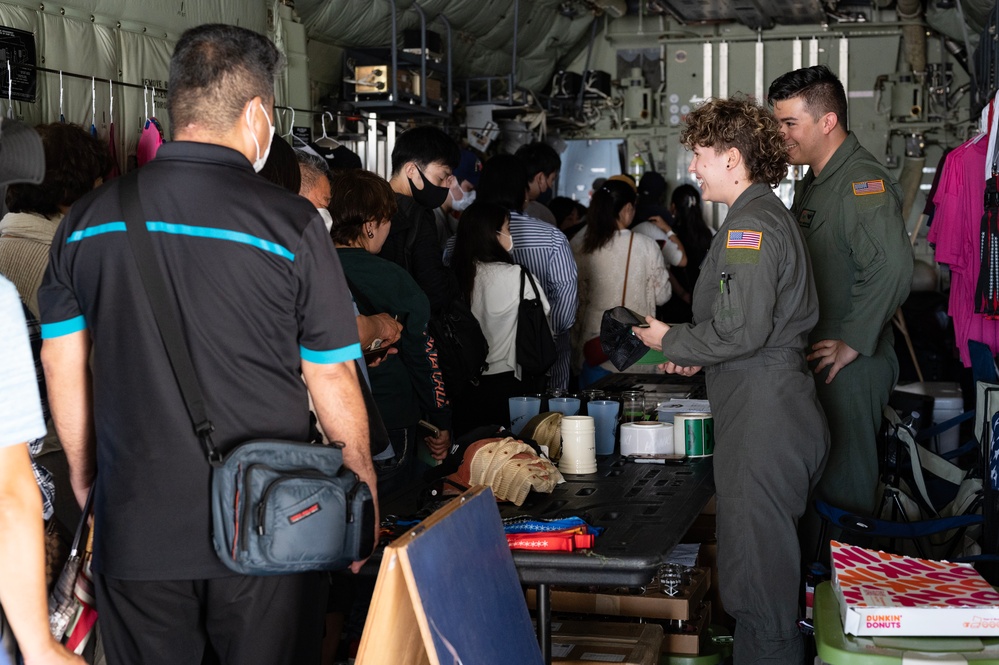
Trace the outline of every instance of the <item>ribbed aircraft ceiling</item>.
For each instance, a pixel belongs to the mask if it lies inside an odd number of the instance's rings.
[[[444,15],[453,28],[452,49],[453,72],[456,78],[475,76],[504,76],[510,73],[513,49],[515,0],[422,0],[419,4],[427,17],[428,29],[445,34],[439,16]],[[584,44],[589,37],[593,14],[588,11],[560,11],[566,0],[520,0],[517,26],[518,85],[537,91],[542,90],[549,82],[558,62],[567,54]],[[311,37],[338,46],[352,48],[387,47],[391,38],[391,6],[389,0],[296,0],[295,7]],[[420,28],[420,19],[412,0],[397,0],[398,31]]]
[[[516,0],[420,0],[419,5],[427,18],[428,28],[445,34],[439,16],[445,16],[453,30],[453,72],[456,79],[474,76],[504,76],[510,74],[516,21],[518,85],[536,91],[545,90],[555,70],[586,46],[595,16],[615,17],[626,14],[664,15],[686,24],[739,22],[753,29],[768,29],[778,25],[824,24],[841,11],[869,11],[872,6],[891,7],[891,0],[520,0],[518,6]],[[295,0],[295,7],[312,38],[344,48],[386,47],[390,44],[392,0]],[[927,22],[933,28],[963,43],[962,15],[974,45],[994,0],[933,0],[928,3]],[[415,0],[396,0],[398,34],[421,26]],[[955,8],[958,1],[964,9],[963,14]]]

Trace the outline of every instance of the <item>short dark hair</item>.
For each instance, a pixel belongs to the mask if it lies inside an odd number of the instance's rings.
[[[703,146],[719,151],[735,148],[740,152],[750,179],[755,183],[765,183],[775,188],[787,173],[788,156],[784,139],[779,130],[779,123],[768,110],[745,98],[710,99],[687,115],[686,124],[680,135],[681,144],[688,149]]]
[[[556,219],[556,224],[560,225],[573,211],[577,210],[577,202],[567,197],[555,197],[546,205]]]
[[[494,262],[513,263],[512,257],[500,243],[497,233],[509,217],[508,209],[495,203],[477,199],[462,214],[456,235],[451,261],[451,266],[455,273],[462,295],[470,305],[476,270],[476,264]]]
[[[362,235],[364,223],[373,220],[380,222],[393,217],[397,209],[396,199],[389,183],[378,175],[369,171],[358,169],[349,169],[331,173],[331,194],[328,210],[332,218],[331,237],[336,244],[350,245]]]
[[[274,136],[272,140],[269,154],[259,175],[295,194],[299,193],[301,186],[301,173],[295,151],[288,142],[279,136]]]
[[[512,211],[523,212],[528,186],[529,178],[527,170],[522,161],[513,155],[501,154],[490,158],[483,166],[476,190],[477,200],[492,202]]]
[[[95,180],[107,174],[112,164],[106,145],[79,125],[60,122],[40,125],[35,128],[41,137],[44,149],[46,169],[44,179],[40,184],[13,184],[8,189],[6,197],[7,206],[11,212],[33,212],[51,218],[59,213],[60,206],[69,206],[93,189]]]
[[[544,142],[533,142],[522,146],[515,152],[515,156],[523,162],[527,170],[528,178],[532,180],[539,172],[546,176],[561,169],[561,160],[554,148]]]
[[[845,131],[848,127],[847,120],[847,101],[844,87],[838,78],[823,64],[795,70],[783,75],[774,80],[769,87],[767,99],[771,107],[776,102],[798,97],[802,98],[806,109],[816,121],[821,115],[831,112],[836,114],[838,122]]]
[[[432,163],[439,162],[448,166],[452,171],[458,167],[461,157],[460,149],[457,143],[447,134],[438,128],[430,126],[421,126],[410,129],[399,136],[394,147],[391,155],[393,175],[399,173],[404,165],[409,162],[413,162],[422,170]]]
[[[588,254],[595,252],[611,241],[618,229],[617,218],[624,206],[630,203],[634,205],[637,199],[637,194],[634,188],[619,180],[608,180],[593,194],[586,216],[586,229],[582,248],[582,252]]]
[[[200,125],[212,132],[225,132],[238,120],[247,102],[258,96],[268,104],[274,99],[274,79],[283,63],[282,55],[267,37],[242,27],[220,24],[205,24],[185,31],[178,41],[171,59],[167,105],[170,120],[175,132],[191,124]]]

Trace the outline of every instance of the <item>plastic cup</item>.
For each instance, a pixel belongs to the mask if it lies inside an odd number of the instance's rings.
[[[558,469],[564,474],[585,474],[594,473],[597,468],[595,453],[594,422],[593,418],[589,416],[564,416],[561,422],[562,451]]]
[[[558,412],[566,416],[573,416],[579,414],[580,403],[580,399],[569,397],[551,397],[548,402],[548,410],[554,412]]]
[[[617,424],[617,418],[621,403],[615,400],[596,400],[588,403],[587,408],[588,413],[594,420],[596,455],[610,455],[614,453],[615,443],[615,432]]]
[[[520,396],[520,397],[509,397],[509,408],[511,427],[511,431],[516,435],[518,435],[530,419],[540,413],[541,400],[537,397]]]

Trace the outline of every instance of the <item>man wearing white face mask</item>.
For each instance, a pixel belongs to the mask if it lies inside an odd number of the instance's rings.
[[[188,416],[121,222],[120,178],[76,202],[58,229],[39,297],[44,344],[42,351],[52,413],[69,462],[72,489],[81,505],[94,485],[95,522],[93,571],[103,639],[110,663],[166,664],[210,661],[243,665],[318,662],[326,597],[326,575],[317,573],[268,577],[233,575],[212,549],[209,463]],[[215,445],[224,456],[239,442],[261,438],[308,441],[310,394],[323,429],[332,440],[345,441],[344,463],[373,489],[376,482],[369,450],[368,420],[355,367],[361,349],[339,260],[318,212],[307,200],[255,174],[268,158],[273,132],[274,81],[282,56],[266,37],[236,26],[203,25],[182,34],[171,60],[168,107],[174,136],[136,176],[146,226],[204,394]]]

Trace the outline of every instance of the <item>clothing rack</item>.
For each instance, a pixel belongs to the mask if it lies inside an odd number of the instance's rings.
[[[62,70],[23,63],[17,63],[7,60],[11,68],[29,68],[42,73],[59,75],[66,77],[99,83],[104,83],[125,88],[130,88],[140,90],[167,90],[164,88],[147,84],[141,84],[93,76]],[[349,113],[344,111],[304,109],[281,105],[275,105],[276,109],[311,115],[321,115],[325,113],[331,113],[335,116],[354,117],[356,113]],[[6,97],[7,91],[7,84],[3,76],[0,76],[0,97]]]

